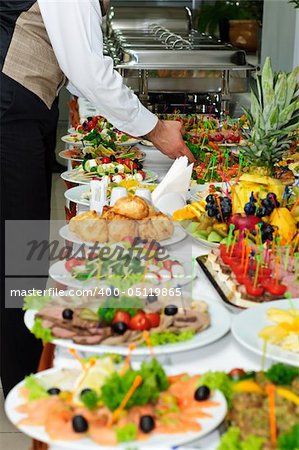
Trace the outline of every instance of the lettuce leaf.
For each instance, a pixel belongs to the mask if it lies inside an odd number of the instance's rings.
[[[54,337],[50,329],[47,329],[42,326],[42,319],[40,318],[36,318],[33,326],[31,330],[31,331],[37,339],[41,339],[44,343],[48,343],[52,341],[53,341]]]
[[[214,372],[210,371],[203,374],[199,381],[199,386],[203,385],[208,386],[212,391],[217,389],[221,391],[225,397],[227,401],[229,406],[231,405],[233,394],[233,382],[231,378],[224,372]]]
[[[251,435],[246,438],[242,440],[241,435],[240,429],[237,427],[230,427],[228,431],[223,435],[221,439],[220,444],[216,450],[261,450],[264,440],[263,438],[253,435]]]
[[[299,424],[295,424],[288,433],[281,434],[278,439],[277,446],[279,450],[298,450],[299,448]]]
[[[112,411],[118,408],[127,393],[132,385],[137,375],[141,376],[143,380],[141,384],[136,390],[126,405],[126,409],[129,409],[134,406],[142,406],[154,402],[158,399],[160,392],[166,390],[168,387],[168,382],[167,377],[160,363],[157,360],[153,359],[149,362],[143,362],[139,371],[129,369],[122,375],[116,372],[109,376],[104,385],[102,386],[101,399],[106,406]]]
[[[190,330],[182,332],[178,334],[167,330],[166,331],[160,332],[152,332],[150,336],[151,342],[153,346],[156,346],[168,344],[172,344],[182,342],[189,340],[193,338],[195,334],[195,332]]]
[[[128,442],[136,440],[138,431],[137,425],[133,423],[130,423],[120,428],[116,428],[116,434],[118,442]]]
[[[31,310],[35,310],[39,311],[40,310],[51,301],[51,296],[47,296],[29,295],[31,296],[26,296],[24,299],[23,309],[24,311]]]
[[[47,391],[42,385],[41,383],[35,375],[30,375],[25,378],[25,387],[28,389],[29,393],[29,397],[28,397],[30,401],[36,400],[48,397],[49,395]]]

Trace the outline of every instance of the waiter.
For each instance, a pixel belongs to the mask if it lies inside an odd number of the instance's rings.
[[[185,154],[193,162],[193,157],[183,141],[179,122],[160,121],[142,105],[132,91],[124,85],[121,77],[113,68],[113,60],[103,56],[103,46],[101,25],[103,13],[108,1],[100,4],[98,0],[10,0],[1,0],[0,7],[1,51],[1,98],[0,102],[1,122],[1,203],[2,255],[1,259],[2,291],[4,283],[3,227],[5,220],[50,220],[51,168],[55,146],[55,133],[58,117],[58,93],[65,83],[72,94],[88,99],[112,124],[120,130],[134,136],[145,136],[162,152],[172,158]],[[5,308],[5,300],[2,294],[1,323],[1,378],[5,394],[26,375],[36,371],[42,345],[25,329],[22,312],[18,309]]]

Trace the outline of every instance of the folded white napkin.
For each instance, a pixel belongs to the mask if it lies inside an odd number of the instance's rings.
[[[92,210],[96,211],[100,214],[101,214],[104,206],[107,202],[107,197],[108,181],[105,176],[101,181],[99,180],[91,180],[90,183],[91,194],[90,203],[90,210]]]
[[[190,184],[193,168],[193,163],[189,165],[187,156],[182,156],[174,161],[172,165],[162,181],[152,193],[152,199],[154,206],[158,203],[162,196],[169,193],[175,193],[179,194],[186,201],[187,194]]]

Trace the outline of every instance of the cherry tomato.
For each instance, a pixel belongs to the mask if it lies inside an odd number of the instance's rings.
[[[132,166],[133,161],[129,158],[125,158],[127,159],[124,159],[124,164],[125,164],[129,167],[131,168]]]
[[[103,157],[101,160],[102,165],[103,164],[107,164],[111,162],[110,158],[106,156],[107,157]]]
[[[246,373],[243,369],[238,368],[234,368],[228,373],[228,377],[229,376],[235,380],[238,380],[247,374]]]
[[[84,265],[84,260],[80,258],[73,258],[65,262],[65,267],[67,271],[72,272],[72,270],[74,267]]]
[[[117,311],[114,318],[112,322],[112,324],[114,324],[118,322],[120,322],[124,323],[129,327],[130,322],[131,318],[130,314],[128,312],[124,311]]]
[[[217,142],[222,142],[224,137],[225,136],[221,133],[215,133],[214,137],[214,141]]]
[[[160,324],[160,314],[156,313],[146,313],[145,316],[149,321],[151,326],[151,328],[155,328],[159,326]]]
[[[117,163],[122,164],[124,163],[124,159],[122,158],[117,158],[116,161]]]
[[[131,330],[141,331],[148,330],[151,328],[151,324],[149,320],[143,312],[138,312],[135,316],[131,318],[130,322],[129,327]]]

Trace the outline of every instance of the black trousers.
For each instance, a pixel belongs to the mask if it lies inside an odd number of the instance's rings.
[[[27,375],[36,371],[42,348],[42,344],[27,330],[24,324],[22,310],[5,307],[4,289],[5,281],[4,252],[4,226],[6,220],[50,220],[51,166],[53,161],[56,142],[56,132],[58,116],[58,98],[54,103],[51,110],[34,94],[13,80],[1,73],[1,92],[0,111],[1,115],[0,160],[1,202],[1,335],[1,379],[4,392],[6,396],[10,389]]]

